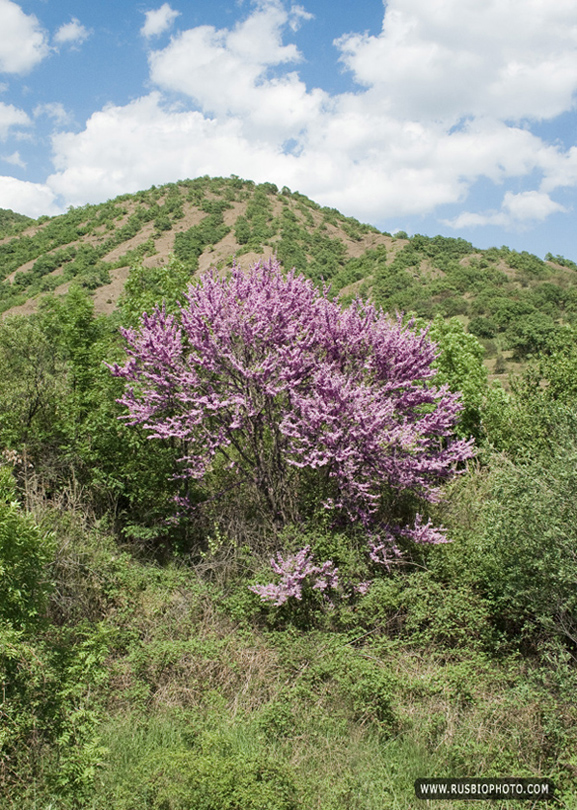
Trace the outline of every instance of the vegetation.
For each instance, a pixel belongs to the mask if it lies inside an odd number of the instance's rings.
[[[10,236],[34,222],[31,218],[15,212],[10,209],[0,209],[0,236]]]
[[[132,424],[144,426],[155,439],[172,439],[182,447],[179,477],[186,481],[187,490],[179,502],[189,506],[188,482],[206,479],[210,471],[220,466],[231,471],[222,483],[223,489],[254,490],[248,499],[257,503],[259,494],[273,521],[299,523],[305,518],[304,502],[312,512],[327,507],[342,521],[357,523],[368,531],[374,560],[389,559],[394,534],[433,543],[442,541],[440,533],[422,522],[421,512],[437,500],[439,488],[473,452],[470,441],[451,439],[460,405],[456,396],[427,382],[433,375],[434,348],[424,330],[417,334],[368,305],[356,304],[345,310],[292,270],[285,279],[278,261],[272,260],[245,273],[235,267],[229,280],[207,275],[189,289],[177,318],[161,308],[143,317],[138,330],[123,330],[129,351],[126,366],[114,366],[113,373],[131,383],[123,397]]]
[[[228,179],[203,177],[116,198],[104,204],[72,208],[65,215],[32,221],[8,211],[0,217],[1,249],[0,311],[7,311],[52,291],[65,292],[71,281],[93,293],[109,284],[109,296],[98,299],[99,310],[109,312],[118,302],[123,284],[114,284],[119,269],[138,265],[154,273],[174,255],[190,276],[211,265],[224,270],[236,258],[245,269],[260,255],[276,255],[285,268],[294,267],[318,284],[329,282],[333,293],[347,304],[358,294],[391,311],[397,309],[431,321],[436,316],[459,318],[468,332],[478,338],[485,349],[485,361],[490,370],[502,374],[518,369],[539,353],[546,353],[558,338],[561,326],[574,324],[577,314],[577,265],[569,259],[548,253],[545,259],[504,247],[479,250],[463,239],[383,234],[333,209],[323,208],[299,193],[267,183],[257,185],[234,176]]]
[[[415,778],[430,776],[535,776],[552,778],[558,792],[550,806],[575,810],[577,790],[577,575],[575,493],[577,482],[577,359],[574,308],[576,267],[562,257],[539,258],[502,248],[479,252],[463,240],[383,235],[288,190],[231,178],[204,178],[149,190],[23,227],[2,242],[5,276],[2,306],[24,301],[49,278],[68,279],[66,288],[39,296],[32,314],[6,314],[0,325],[0,782],[0,808],[8,810],[264,810],[413,808]],[[457,401],[449,392],[463,392],[437,435],[438,455],[475,439],[475,457],[455,459],[460,475],[446,477],[440,500],[427,500],[415,487],[384,484],[382,465],[404,462],[408,472],[422,464],[423,430],[397,439],[377,430],[372,447],[354,429],[386,408],[416,425],[434,426],[436,407]],[[222,271],[235,244],[248,255],[269,247],[298,267],[295,276],[274,275],[326,315],[348,325],[333,357],[312,314],[300,324],[293,298],[261,292],[259,307],[250,306],[251,279],[239,271],[194,277],[211,254]],[[345,432],[341,403],[328,422],[320,375],[309,385],[322,363],[335,365],[379,405],[355,411]],[[387,310],[408,312],[395,326],[401,352],[385,341],[382,353],[351,360],[363,311],[382,329],[377,310],[350,302],[359,292]],[[376,517],[393,526],[397,551],[378,561],[366,543],[376,524],[353,511],[366,495],[379,497]],[[273,310],[289,337],[277,346],[286,363],[263,351],[254,353],[241,338],[271,320]],[[97,311],[100,278],[112,277],[129,251],[134,266],[108,312]],[[427,356],[419,371],[390,386],[393,360],[414,359],[417,344]],[[237,320],[225,331],[217,296],[232,290]],[[268,385],[287,385],[249,412],[269,370]],[[166,344],[155,380],[147,357],[162,336]],[[182,258],[157,253],[181,235]],[[450,543],[414,542],[440,530]],[[346,461],[368,456],[349,481]],[[437,801],[438,810],[459,810],[465,803]],[[167,349],[181,335],[179,363]],[[325,505],[355,495],[339,510]]]

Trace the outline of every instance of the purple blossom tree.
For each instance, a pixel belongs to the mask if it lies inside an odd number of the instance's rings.
[[[433,384],[435,349],[425,330],[415,331],[398,316],[392,318],[368,303],[357,301],[345,309],[293,270],[284,275],[277,260],[255,265],[247,274],[235,266],[225,279],[210,271],[189,287],[178,316],[168,315],[162,307],[142,316],[140,327],[123,331],[129,359],[111,370],[128,382],[123,399],[130,423],[144,427],[152,438],[177,439],[182,443],[181,474],[185,479],[205,479],[217,465],[227,468],[236,485],[254,488],[275,520],[286,522],[300,519],[305,488],[308,502],[334,511],[335,518],[359,525],[368,533],[371,559],[386,564],[396,552],[395,538],[408,537],[419,543],[445,542],[444,533],[420,516],[424,508],[438,499],[441,486],[473,452],[472,442],[454,438],[453,430],[460,407],[460,395]]]

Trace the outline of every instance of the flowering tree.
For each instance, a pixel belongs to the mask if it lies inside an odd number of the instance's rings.
[[[433,384],[435,349],[424,330],[416,332],[399,317],[393,318],[358,300],[346,310],[294,270],[284,275],[276,259],[245,272],[235,266],[226,279],[211,271],[189,288],[178,316],[167,314],[163,308],[142,316],[139,328],[123,330],[129,359],[124,366],[113,366],[113,373],[129,381],[122,401],[129,410],[128,421],[147,430],[152,438],[171,438],[183,441],[182,477],[202,480],[218,464],[225,464],[238,485],[255,485],[272,516],[279,521],[296,520],[300,510],[299,489],[304,479],[316,505],[334,510],[339,519],[362,525],[368,532],[372,560],[386,563],[398,537],[405,536],[421,543],[444,542],[444,534],[422,518],[423,506],[438,499],[440,485],[455,473],[458,463],[472,455],[472,443],[451,436],[460,407],[459,395]]]

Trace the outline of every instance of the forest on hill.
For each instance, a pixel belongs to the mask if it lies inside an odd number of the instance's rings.
[[[346,304],[356,296],[369,297],[385,309],[412,312],[425,319],[457,317],[483,344],[489,369],[500,374],[519,369],[517,363],[544,350],[560,324],[572,324],[577,310],[577,265],[572,260],[549,254],[544,259],[504,247],[481,250],[462,239],[387,234],[315,203],[300,193],[268,183],[258,185],[241,179],[202,177],[122,196],[103,204],[71,209],[66,214],[35,221],[10,211],[0,211],[0,313],[31,313],[46,293],[65,294],[72,284],[88,291],[98,313],[110,314],[116,307],[132,268],[150,269],[146,283],[154,286],[153,276],[173,257],[179,260],[191,275],[213,266],[223,270],[235,261],[247,268],[260,257],[275,254],[285,268],[295,267],[317,283],[327,282]]]
[[[480,251],[464,240],[380,232],[291,191],[234,177],[184,181],[34,221],[5,210],[0,216],[0,379],[0,807],[12,810],[335,810],[419,807],[412,783],[423,777],[539,777],[553,780],[556,797],[542,806],[577,809],[577,265],[561,256],[538,257],[503,247]],[[439,810],[468,804],[437,801]],[[520,804],[504,798],[497,806],[510,809]]]

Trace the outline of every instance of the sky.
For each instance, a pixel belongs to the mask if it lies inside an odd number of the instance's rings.
[[[258,182],[275,182],[386,231],[462,237],[481,248],[504,245],[543,256],[548,252],[577,261],[577,6],[575,0],[307,0],[185,0],[128,2],[113,0],[0,0],[0,207],[37,217],[189,177],[235,175]]]

